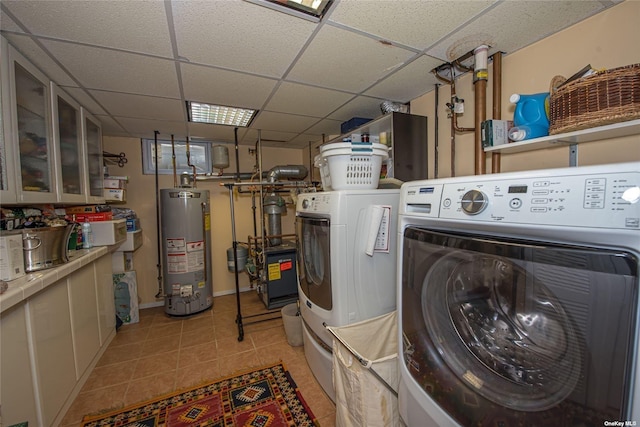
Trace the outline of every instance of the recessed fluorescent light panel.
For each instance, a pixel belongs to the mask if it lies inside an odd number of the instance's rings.
[[[328,9],[332,2],[332,0],[246,0],[246,1],[263,6],[305,19],[316,22],[319,22]]]
[[[257,112],[257,110],[224,106],[187,101],[187,106],[189,117],[189,121],[193,122],[202,123],[225,125],[243,127],[248,127],[248,126]]]

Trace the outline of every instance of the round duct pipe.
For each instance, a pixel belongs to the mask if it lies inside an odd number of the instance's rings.
[[[264,212],[268,218],[267,224],[268,228],[268,234],[273,237],[269,239],[272,246],[276,246],[282,244],[281,234],[282,236],[281,216],[286,210],[286,205],[284,199],[274,191],[264,196],[263,203]],[[281,165],[274,167],[268,171],[266,181],[273,184],[281,179],[297,179],[302,180],[307,177],[308,171],[304,165]]]

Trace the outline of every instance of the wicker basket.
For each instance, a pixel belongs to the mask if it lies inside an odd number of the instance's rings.
[[[608,70],[564,84],[551,92],[549,113],[550,125],[549,133],[553,135],[615,123],[640,118],[640,63]]]

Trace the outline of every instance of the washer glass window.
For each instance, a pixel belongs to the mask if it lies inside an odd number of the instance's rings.
[[[404,345],[404,361],[415,380],[444,408],[462,424],[499,415],[507,418],[534,417],[541,422],[547,417],[574,412],[581,422],[623,419],[628,409],[628,389],[632,364],[628,355],[633,345],[638,293],[638,259],[628,252],[453,233],[410,227],[404,233],[402,268],[402,326]]]

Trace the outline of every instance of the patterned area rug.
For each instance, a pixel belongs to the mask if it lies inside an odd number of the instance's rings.
[[[239,375],[222,379],[210,384],[160,397],[156,399],[106,414],[84,417],[82,427],[113,426],[146,427],[172,427],[195,426],[230,427],[254,427],[317,426],[315,418],[304,400],[290,374],[281,363]]]

